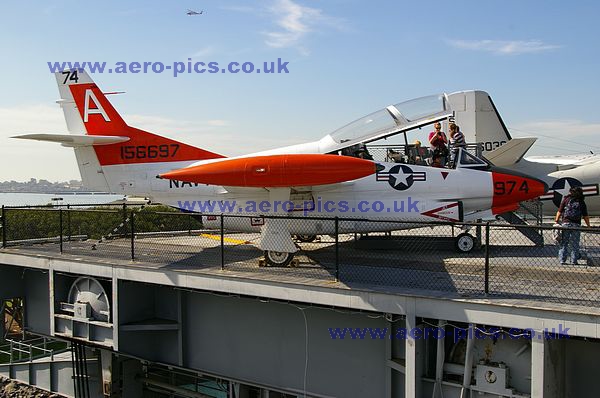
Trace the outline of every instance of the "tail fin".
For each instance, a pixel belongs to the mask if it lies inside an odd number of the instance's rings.
[[[61,97],[60,103],[63,109],[70,134],[80,134],[126,137],[130,139],[126,142],[93,147],[100,166],[144,163],[193,161],[217,158],[222,158],[223,156],[167,138],[128,126],[103,93],[84,70],[72,70],[55,73]]]
[[[452,108],[455,112],[455,120],[463,133],[468,143],[480,143],[483,147],[483,154],[487,156],[486,153],[494,150],[505,144],[512,139],[508,130],[497,110],[496,107],[488,93],[483,91],[463,91],[450,94],[448,97]]]

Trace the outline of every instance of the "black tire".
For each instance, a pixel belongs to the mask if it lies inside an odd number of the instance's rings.
[[[296,239],[301,242],[306,243],[314,242],[317,237],[317,235],[296,235]]]
[[[281,252],[271,251],[265,251],[264,254],[267,265],[275,267],[287,267],[290,263],[294,257],[294,253]]]
[[[467,233],[461,233],[456,237],[455,246],[458,251],[462,253],[468,253],[472,251],[474,249],[475,245],[475,238],[471,235]]]

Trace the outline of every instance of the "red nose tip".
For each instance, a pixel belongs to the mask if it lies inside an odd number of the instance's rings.
[[[516,210],[520,202],[536,198],[544,194],[548,189],[547,184],[538,179],[522,175],[518,175],[505,173],[492,172],[493,182],[493,192],[492,209],[494,214],[499,214],[508,211]]]

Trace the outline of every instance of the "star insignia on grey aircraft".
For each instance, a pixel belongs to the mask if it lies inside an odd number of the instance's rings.
[[[415,181],[426,181],[426,172],[416,172],[406,165],[395,165],[386,172],[377,172],[376,177],[376,181],[387,181],[392,188],[402,191],[410,188]]]
[[[569,177],[565,177],[556,180],[546,194],[540,197],[541,200],[552,200],[555,206],[559,207],[564,197],[568,195],[571,188],[574,187],[581,187],[585,196],[595,196],[599,194],[598,184],[589,184],[585,185],[575,178]]]

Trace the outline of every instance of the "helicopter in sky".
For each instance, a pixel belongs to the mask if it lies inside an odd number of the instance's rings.
[[[205,13],[204,10],[199,11],[199,12],[194,10],[188,9],[186,13],[189,16],[201,15]]]

